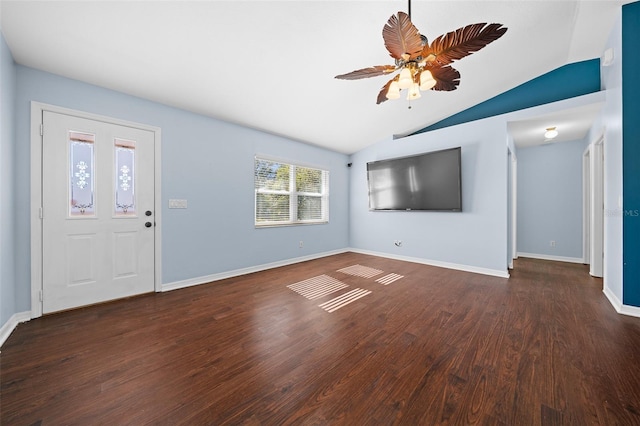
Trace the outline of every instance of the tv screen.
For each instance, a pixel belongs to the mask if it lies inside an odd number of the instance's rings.
[[[438,211],[462,211],[461,172],[461,147],[448,149],[406,157],[371,162],[367,163],[367,169],[369,193],[369,210]]]

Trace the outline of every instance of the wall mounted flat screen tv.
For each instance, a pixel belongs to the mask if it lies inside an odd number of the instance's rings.
[[[461,147],[449,149],[405,157],[384,160],[367,163],[367,170],[369,194],[369,210],[435,211],[450,211],[457,212],[462,211],[461,164]]]

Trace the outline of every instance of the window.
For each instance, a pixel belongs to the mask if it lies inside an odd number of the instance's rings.
[[[284,163],[283,162],[256,157],[254,168],[255,194],[255,226],[271,226],[316,223],[328,223],[329,172],[324,170]]]

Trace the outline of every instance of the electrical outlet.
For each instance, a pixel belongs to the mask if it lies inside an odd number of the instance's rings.
[[[555,240],[551,240],[550,243],[550,247],[556,247],[556,242]]]
[[[304,247],[304,243],[301,239],[301,241],[299,241],[299,248],[303,248]]]

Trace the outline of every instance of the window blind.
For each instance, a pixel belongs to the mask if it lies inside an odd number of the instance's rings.
[[[255,192],[255,226],[270,226],[328,222],[329,171],[256,157],[254,170]]]

